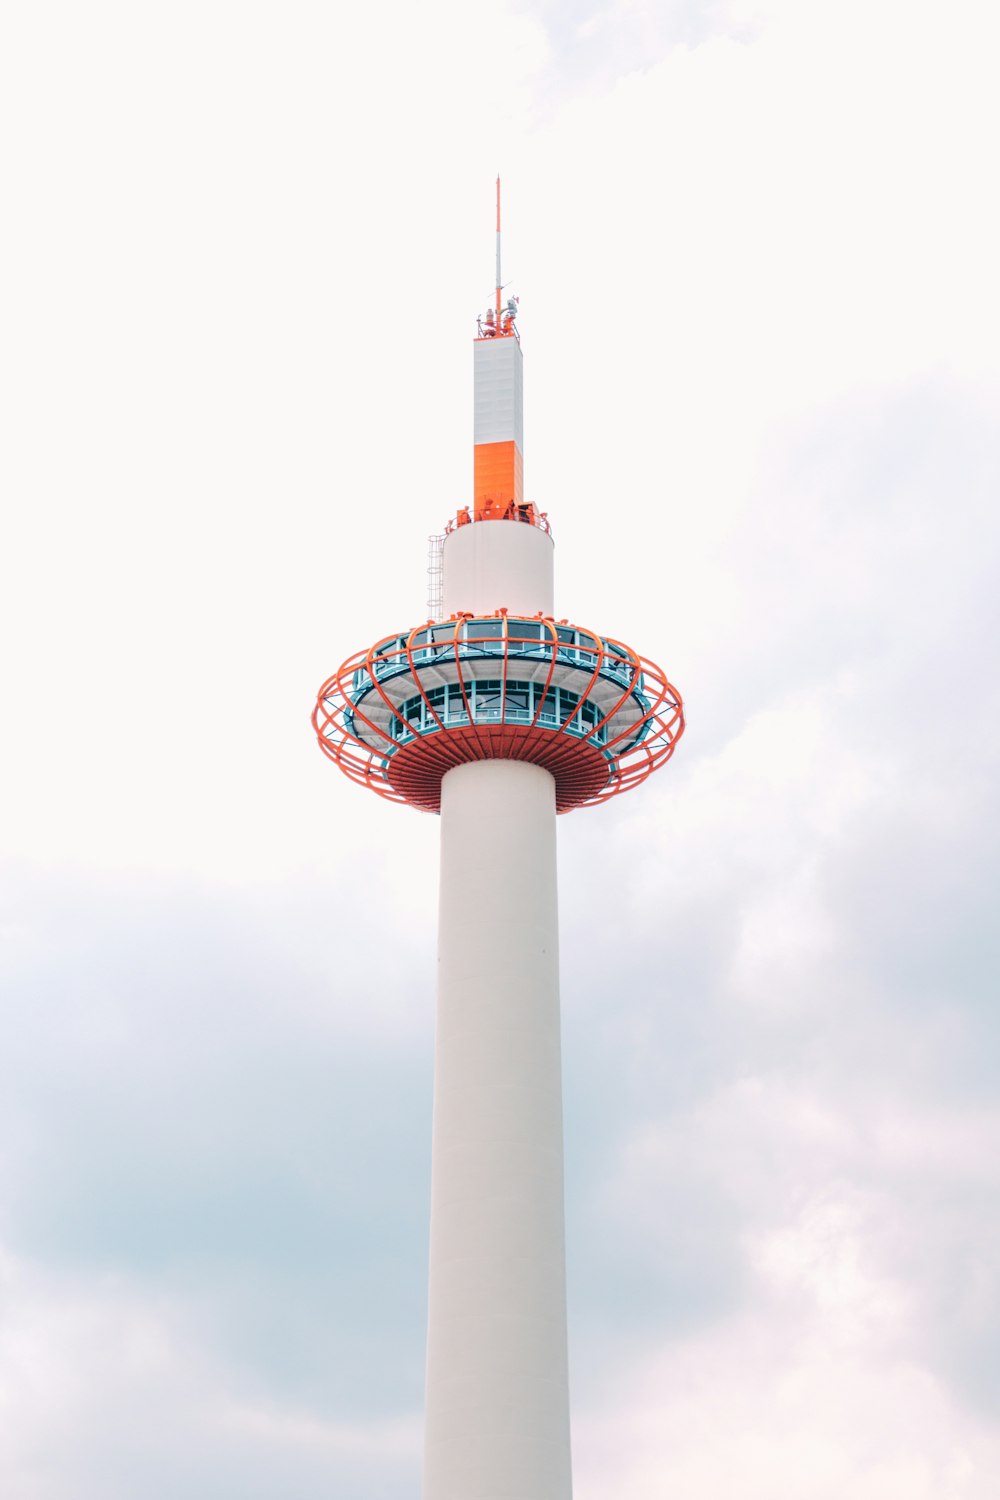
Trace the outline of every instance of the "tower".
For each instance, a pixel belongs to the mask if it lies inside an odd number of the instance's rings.
[[[312,720],[322,749],[350,778],[387,798],[441,815],[439,972],[435,1067],[424,1484],[422,1500],[569,1500],[571,1493],[566,1321],[556,858],[556,814],[599,803],[636,785],[669,759],[684,728],[681,698],[658,667],[619,641],[554,615],[553,542],[547,519],[523,495],[522,356],[515,299],[502,300],[498,179],[496,294],[474,340],[474,499],[449,522],[443,541],[442,614],[353,654],[321,687]]]

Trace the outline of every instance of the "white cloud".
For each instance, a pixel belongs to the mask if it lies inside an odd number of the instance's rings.
[[[328,1493],[331,1482],[347,1491],[360,1483],[377,1482],[392,1494],[418,1452],[420,1427],[417,1417],[348,1422],[330,1420],[311,1410],[262,1399],[245,1371],[219,1363],[202,1348],[185,1309],[164,1297],[144,1295],[118,1278],[46,1275],[7,1256],[2,1262],[3,1340],[0,1349],[0,1406],[4,1414],[0,1475],[5,1492],[29,1500],[85,1500],[110,1493],[176,1494],[179,1488],[206,1486],[216,1494],[268,1495],[291,1483],[303,1497]]]
[[[696,1500],[736,1487],[751,1500],[833,1500],[847,1489],[867,1500],[934,1500],[945,1494],[959,1500],[989,1500],[999,1454],[994,1433],[957,1409],[940,1383],[904,1361],[885,1360],[866,1346],[845,1353],[829,1341],[829,1322],[789,1326],[770,1308],[766,1319],[748,1320],[669,1351],[642,1371],[602,1419],[586,1414],[577,1422],[577,1493],[585,1500],[615,1486],[648,1500],[675,1489]]]
[[[688,1204],[683,1183],[693,1173],[740,1201],[745,1279],[741,1309],[706,1319],[687,1335],[676,1332],[630,1369],[617,1364],[604,1381],[595,1380],[577,1424],[578,1493],[597,1495],[612,1485],[649,1498],[677,1488],[696,1500],[735,1483],[749,1496],[833,1498],[846,1487],[870,1497],[949,1496],[986,1500],[995,1481],[1000,1444],[993,1421],[958,1398],[941,1343],[940,1300],[953,1285],[954,1249],[940,1220],[960,1157],[987,1172],[995,1195],[998,1115],[963,1122],[952,1161],[920,1153],[919,1136],[939,1122],[925,1119],[922,1105],[885,1118],[880,1100],[824,1094],[814,1079],[794,1093],[777,1078],[747,1080],[634,1144],[618,1180],[629,1205],[624,1214],[650,1254],[676,1254],[677,1230],[670,1220]],[[981,1319],[993,1322],[996,1303],[984,1304],[981,1278],[969,1301]],[[913,1248],[929,1237],[936,1243],[915,1275]],[[700,1226],[724,1238],[734,1226],[718,1215]],[[914,1168],[930,1183],[918,1202],[911,1197]],[[904,1164],[892,1142],[908,1138],[917,1153]],[[938,1225],[926,1214],[933,1201]]]

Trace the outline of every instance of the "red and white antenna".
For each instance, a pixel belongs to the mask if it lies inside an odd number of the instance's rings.
[[[496,295],[495,308],[497,324],[499,328],[501,316],[501,294],[502,290],[501,267],[501,196],[500,179],[499,174],[496,180]]]

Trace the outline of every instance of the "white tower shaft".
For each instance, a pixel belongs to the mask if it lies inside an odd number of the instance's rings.
[[[523,762],[492,760],[456,766],[443,781],[439,982],[435,1075],[424,1500],[568,1500],[571,1495],[566,1319],[554,780],[545,769]]]
[[[442,783],[439,984],[435,1066],[424,1500],[571,1500],[566,1316],[556,857],[555,784],[548,770],[523,761],[483,760],[459,765],[446,774]],[[552,547],[549,537],[533,526],[495,520],[463,527],[445,545],[445,609],[492,610],[504,606],[551,613]]]

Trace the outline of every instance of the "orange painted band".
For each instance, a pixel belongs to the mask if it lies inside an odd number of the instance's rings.
[[[501,508],[512,501],[515,505],[523,503],[523,458],[515,440],[503,442],[479,444],[474,447],[474,489],[475,507],[478,514],[487,501]]]

